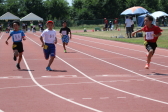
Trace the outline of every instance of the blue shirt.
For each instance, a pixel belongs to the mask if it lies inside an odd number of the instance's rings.
[[[22,38],[25,37],[25,33],[24,35],[23,31],[19,30],[20,31],[12,31],[10,34],[10,35],[12,38],[13,42],[22,42]]]

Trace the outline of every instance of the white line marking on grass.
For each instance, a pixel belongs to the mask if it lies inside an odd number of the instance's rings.
[[[130,56],[119,53],[110,51],[108,50],[103,49],[91,46],[80,43],[75,42],[71,41],[72,42],[76,44],[82,45],[85,46],[96,49],[107,52],[119,55],[133,59],[135,59],[141,61],[146,62],[146,60],[144,60]],[[165,67],[167,67],[168,69],[168,66],[160,64],[153,62],[150,63],[160,66]]]
[[[116,88],[105,84],[98,81],[94,79],[93,79],[82,72],[78,69],[62,59],[57,56],[57,58],[58,58],[62,61],[68,65],[72,68],[79,72],[80,73],[84,76],[96,83],[97,83],[108,88],[110,88],[117,91],[131,95],[135,96],[148,100],[164,104],[168,105],[168,102],[166,102],[158,100],[143,96],[129,92]],[[129,72],[137,74],[141,76],[140,74],[137,73],[121,67],[119,66],[105,61],[97,58],[93,56],[87,54],[88,56],[92,57],[107,63],[109,64],[125,70],[127,71],[131,71]],[[39,44],[30,38],[28,36],[28,40],[29,39],[33,42],[37,44],[39,47],[40,45]],[[86,54],[86,53],[81,52],[82,51],[74,50],[80,52],[83,54],[87,55]],[[146,78],[150,79],[155,80],[157,79],[153,79],[148,77]],[[159,81],[158,79],[158,82],[162,82],[163,81]],[[71,49],[73,48],[68,47]],[[143,77],[145,77],[147,76],[143,76],[142,74]],[[166,83],[165,81],[164,83]]]
[[[75,38],[74,39],[85,41],[92,43],[100,44],[101,45],[110,46],[123,49],[134,51],[138,52],[147,53],[144,51],[142,51],[129,48],[121,47],[119,46],[106,44],[92,41],[83,39]],[[168,56],[158,54],[154,54],[156,55],[164,57],[168,57]],[[132,43],[131,45],[133,45]],[[157,49],[158,49],[158,48],[157,47]],[[166,49],[166,51],[167,51],[167,50]]]

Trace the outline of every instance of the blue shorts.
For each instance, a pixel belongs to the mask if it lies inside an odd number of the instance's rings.
[[[55,53],[56,49],[55,44],[49,44],[45,43],[45,45],[43,49],[44,54],[45,58],[45,59],[49,59],[49,56],[54,56],[55,58]]]
[[[68,35],[64,35],[62,38],[62,42],[65,43],[69,43],[69,36]]]

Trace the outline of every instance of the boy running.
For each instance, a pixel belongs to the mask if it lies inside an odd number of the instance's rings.
[[[63,21],[62,26],[63,24],[63,28],[60,29],[60,33],[62,38],[63,48],[64,48],[64,52],[67,53],[66,47],[64,46],[68,45],[69,41],[69,32],[70,34],[70,40],[71,38],[71,31],[67,26],[67,22],[65,21]]]
[[[57,31],[53,30],[54,24],[54,22],[50,20],[46,22],[47,26],[47,29],[43,31],[43,33],[41,35],[40,39],[42,43],[43,50],[46,61],[47,59],[48,61],[50,55],[50,59],[47,67],[46,68],[47,71],[52,71],[52,69],[50,67],[54,60],[55,56],[56,49],[55,44],[57,43],[56,32]]]
[[[158,39],[159,35],[160,37],[161,35],[162,30],[158,27],[152,24],[153,18],[152,16],[147,15],[144,20],[144,22],[145,26],[141,29],[132,33],[132,37],[133,36],[138,32],[144,31],[146,33],[145,36],[145,40],[144,44],[148,52],[147,57],[147,64],[145,66],[146,69],[149,69],[151,59],[155,52],[157,45],[157,43],[156,43]]]
[[[19,30],[20,24],[20,23],[16,21],[15,20],[12,24],[14,31],[11,32],[10,35],[6,41],[7,46],[8,45],[8,41],[12,36],[13,44],[14,57],[13,58],[15,62],[17,59],[17,57],[19,57],[18,62],[16,66],[18,69],[22,69],[20,67],[20,63],[22,59],[22,55],[24,50],[23,51],[23,47],[22,40],[26,40],[25,37],[25,35],[23,31]]]

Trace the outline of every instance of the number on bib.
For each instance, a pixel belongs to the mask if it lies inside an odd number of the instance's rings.
[[[152,31],[150,32],[146,32],[146,40],[150,40],[154,39],[154,35],[153,37],[154,32]]]
[[[22,38],[21,34],[15,34],[13,35],[14,41],[21,41],[22,39]]]

